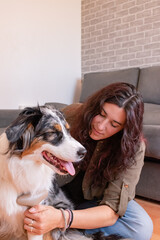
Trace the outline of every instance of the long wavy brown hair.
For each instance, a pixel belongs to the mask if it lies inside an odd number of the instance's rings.
[[[88,99],[83,105],[81,111],[77,114],[75,122],[71,127],[71,132],[72,136],[76,138],[80,142],[84,145],[87,150],[87,154],[83,162],[80,166],[81,170],[86,170],[87,167],[98,142],[90,138],[89,133],[91,129],[91,123],[93,118],[97,115],[101,113],[104,103],[111,103],[116,105],[125,110],[126,114],[126,121],[123,129],[114,135],[104,140],[103,141],[102,149],[101,149],[99,157],[99,162],[94,166],[90,172],[90,175],[94,176],[94,184],[99,185],[105,180],[109,181],[120,171],[124,170],[135,162],[135,155],[138,149],[143,138],[142,131],[142,126],[144,107],[143,100],[141,94],[135,90],[137,89],[133,85],[126,83],[116,83],[109,85],[98,91],[90,97]]]

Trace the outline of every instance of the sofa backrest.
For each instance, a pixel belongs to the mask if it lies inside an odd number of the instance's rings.
[[[105,72],[98,72],[85,74],[84,77],[80,99],[80,102],[84,102],[87,98],[95,92],[104,87],[115,82],[125,82],[133,84],[136,88],[138,84],[139,72],[139,68],[131,68],[129,69],[119,70],[115,71]]]
[[[12,121],[13,121],[17,118],[19,114],[22,110],[18,109],[0,109],[0,128],[4,128],[10,125]]]
[[[138,89],[142,95],[143,97],[144,102],[147,103],[160,104],[160,66],[151,66],[153,67],[142,68],[140,71],[139,79],[138,84]]]

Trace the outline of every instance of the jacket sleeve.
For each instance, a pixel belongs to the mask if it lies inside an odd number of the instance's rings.
[[[133,199],[134,199],[136,186],[139,180],[141,171],[144,163],[145,144],[146,143],[142,142],[138,152],[137,152],[135,157],[136,163],[122,173],[117,176],[114,180],[110,182],[104,192],[104,195],[102,200],[99,205],[107,205],[113,209],[120,217],[124,215],[127,208],[128,202]]]

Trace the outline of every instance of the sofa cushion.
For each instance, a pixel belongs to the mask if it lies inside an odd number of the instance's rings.
[[[144,165],[141,173],[140,180],[136,188],[136,195],[147,198],[155,200],[160,202],[160,173],[160,163],[155,160],[157,159],[149,158],[145,158],[145,163]]]
[[[144,106],[144,118],[143,125],[144,137],[145,137],[147,141],[146,150],[145,156],[155,158],[160,159],[160,153],[159,149],[160,145],[160,105],[154,104],[145,103]]]
[[[151,103],[160,104],[160,66],[153,66],[151,67],[141,69],[139,79],[138,85],[138,89],[141,93],[143,97],[145,103]]]
[[[160,105],[148,103],[144,103],[144,117],[143,124],[146,125],[156,125],[160,126]]]
[[[129,68],[131,69],[117,70],[119,71],[101,72],[89,73],[84,75],[84,77],[81,94],[80,98],[80,102],[84,102],[89,96],[98,90],[106,86],[115,82],[125,82],[130,83],[137,87],[138,83],[139,72],[139,68]]]

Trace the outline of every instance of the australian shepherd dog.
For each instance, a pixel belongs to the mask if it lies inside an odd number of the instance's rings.
[[[69,130],[69,126],[61,112],[50,107],[45,106],[39,107],[26,108],[21,112],[17,118],[5,131],[0,137],[0,240],[42,240],[45,236],[39,235],[27,234],[23,227],[24,211],[29,207],[39,203],[50,204],[58,208],[73,208],[73,204],[68,200],[56,183],[56,174],[69,174],[74,175],[75,171],[72,162],[77,162],[83,159],[86,152],[85,148],[81,144],[71,137]],[[98,234],[88,237],[79,231],[70,229],[65,232],[55,229],[50,234],[50,239],[59,240],[83,240],[117,239],[121,239],[115,236],[109,237],[104,237]],[[18,199],[21,199],[21,204],[19,204]]]

